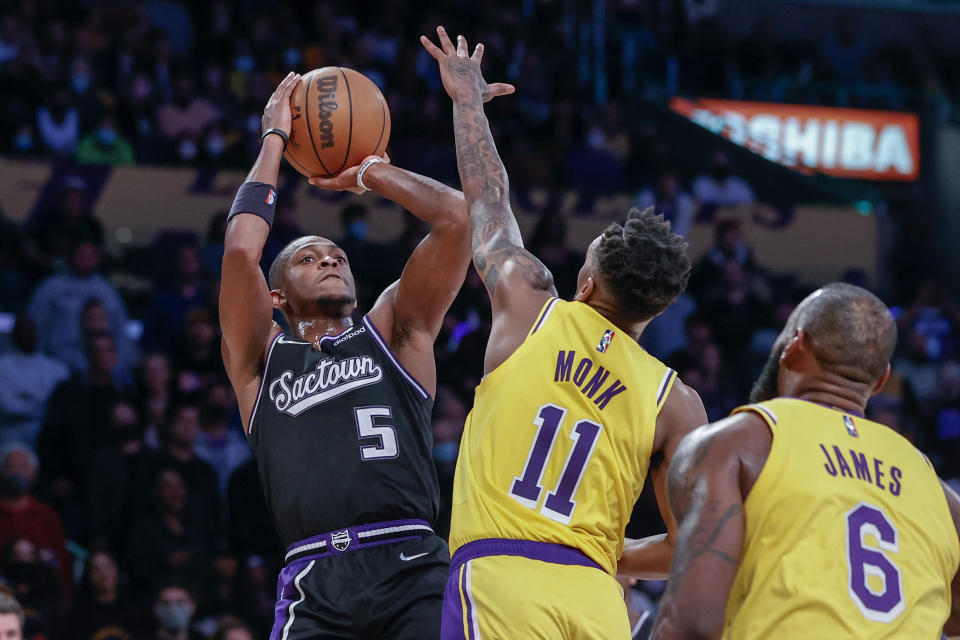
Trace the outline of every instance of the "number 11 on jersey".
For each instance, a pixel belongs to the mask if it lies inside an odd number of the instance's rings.
[[[557,485],[547,496],[539,510],[548,517],[564,524],[569,524],[577,504],[574,498],[603,428],[600,424],[585,419],[576,422],[569,438],[575,442],[566,460]],[[529,452],[521,475],[514,478],[509,494],[519,502],[530,509],[537,509],[543,490],[542,481],[547,462],[555,446],[558,434],[567,413],[567,409],[551,404],[541,406],[533,422],[538,428]]]

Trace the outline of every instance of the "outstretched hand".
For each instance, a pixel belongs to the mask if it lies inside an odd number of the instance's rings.
[[[329,190],[340,191],[349,191],[356,194],[361,194],[366,192],[359,184],[357,177],[361,166],[368,160],[375,156],[368,156],[359,164],[345,170],[331,178],[327,178],[316,176],[309,178],[309,183],[314,186]],[[390,159],[388,155],[384,152],[383,156],[379,156],[383,163],[390,164]]]
[[[443,26],[437,26],[440,48],[425,36],[421,36],[420,40],[425,49],[438,61],[443,86],[450,97],[456,102],[470,101],[479,97],[484,103],[495,97],[515,93],[515,86],[505,83],[488,84],[483,78],[480,68],[484,50],[484,44],[477,44],[472,55],[470,55],[466,39],[461,34],[457,39],[457,44],[455,48]]]
[[[280,129],[289,136],[292,122],[292,109],[290,105],[290,99],[293,92],[301,80],[301,75],[291,71],[280,83],[267,102],[262,118],[262,132],[273,128]]]

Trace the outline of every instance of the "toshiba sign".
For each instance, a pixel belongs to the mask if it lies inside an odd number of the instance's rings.
[[[881,180],[915,180],[919,172],[919,126],[916,114],[895,112],[705,99],[693,101],[678,97],[671,100],[671,108],[696,123],[773,161],[804,172],[818,172],[839,177]]]

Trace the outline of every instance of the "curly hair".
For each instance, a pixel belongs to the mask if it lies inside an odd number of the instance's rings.
[[[691,263],[687,253],[687,243],[683,237],[671,231],[671,224],[650,207],[641,211],[635,207],[630,209],[623,225],[613,223],[603,233],[596,252],[599,269],[605,282],[625,313],[640,320],[651,319],[668,307],[686,288],[691,270]]]

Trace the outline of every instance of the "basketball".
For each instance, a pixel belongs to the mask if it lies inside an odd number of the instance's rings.
[[[293,112],[291,132],[284,156],[295,169],[305,176],[331,177],[361,162],[367,155],[383,155],[390,137],[391,119],[385,99],[375,84],[363,74],[348,68],[330,66],[313,70],[303,75],[300,83],[291,96],[291,104]]]

